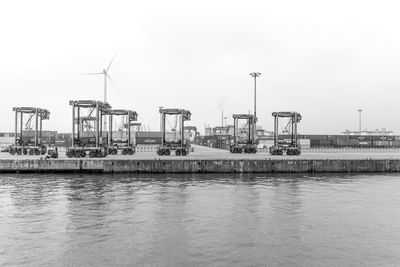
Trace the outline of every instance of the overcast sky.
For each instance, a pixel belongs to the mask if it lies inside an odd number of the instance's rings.
[[[363,128],[373,129],[386,127],[400,134],[400,99],[400,21],[398,1],[295,1],[174,1],[3,1],[0,10],[0,72],[1,104],[0,131],[12,131],[14,126],[12,106],[36,106],[50,109],[51,119],[44,124],[44,128],[67,132],[71,131],[71,109],[67,102],[72,99],[103,100],[103,80],[101,76],[82,76],[76,74],[84,72],[98,72],[107,66],[114,54],[119,51],[109,73],[117,87],[110,85],[108,99],[113,108],[130,108],[139,112],[139,121],[155,130],[159,129],[158,106],[186,108],[192,112],[192,121],[188,124],[197,126],[203,133],[205,123],[212,126],[221,125],[221,109],[229,118],[227,123],[232,123],[231,114],[253,112],[253,81],[248,73],[256,71],[263,73],[258,80],[258,98],[257,111],[260,124],[269,131],[273,126],[271,112],[276,111],[298,111],[304,116],[299,128],[302,133],[338,134],[346,129],[358,130],[358,109],[363,108]]]

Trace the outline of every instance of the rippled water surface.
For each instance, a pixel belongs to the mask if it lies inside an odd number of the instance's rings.
[[[395,265],[400,264],[400,175],[329,175],[325,176],[283,175],[175,175],[171,176],[97,175],[4,175],[0,177],[0,265],[83,265],[218,266],[256,266],[260,265],[313,266],[360,266]]]

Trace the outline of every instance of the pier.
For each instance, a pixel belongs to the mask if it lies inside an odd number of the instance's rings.
[[[42,156],[28,155],[22,156],[0,153],[0,172],[70,172],[74,173],[87,172],[114,173],[314,173],[337,172],[400,172],[400,152],[369,152],[365,153],[339,152],[314,152],[304,153],[299,156],[273,156],[265,152],[254,154],[232,154],[228,151],[198,146],[194,146],[194,152],[184,157],[180,156],[159,156],[153,152],[144,152],[133,155],[109,155],[103,158],[68,158],[62,155],[59,159],[47,159]]]

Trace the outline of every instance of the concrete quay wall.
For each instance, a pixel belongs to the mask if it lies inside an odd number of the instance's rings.
[[[0,172],[71,172],[75,173],[86,172],[117,173],[314,173],[337,172],[400,172],[400,159],[323,159],[319,160],[313,159],[230,159],[223,160],[185,159],[178,160],[160,159],[60,159],[53,160],[38,159],[0,159]]]

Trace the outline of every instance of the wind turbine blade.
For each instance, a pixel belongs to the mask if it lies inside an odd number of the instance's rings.
[[[77,75],[97,75],[102,74],[104,73],[80,73]]]
[[[119,51],[119,49],[114,55],[108,66],[106,70],[106,72],[108,72],[113,62]]]
[[[117,87],[111,78],[106,71],[106,75],[111,82],[115,87]]]
[[[113,85],[119,95],[122,99],[125,99],[121,93],[117,85],[116,85],[108,74],[107,71],[105,74],[110,81]]]

